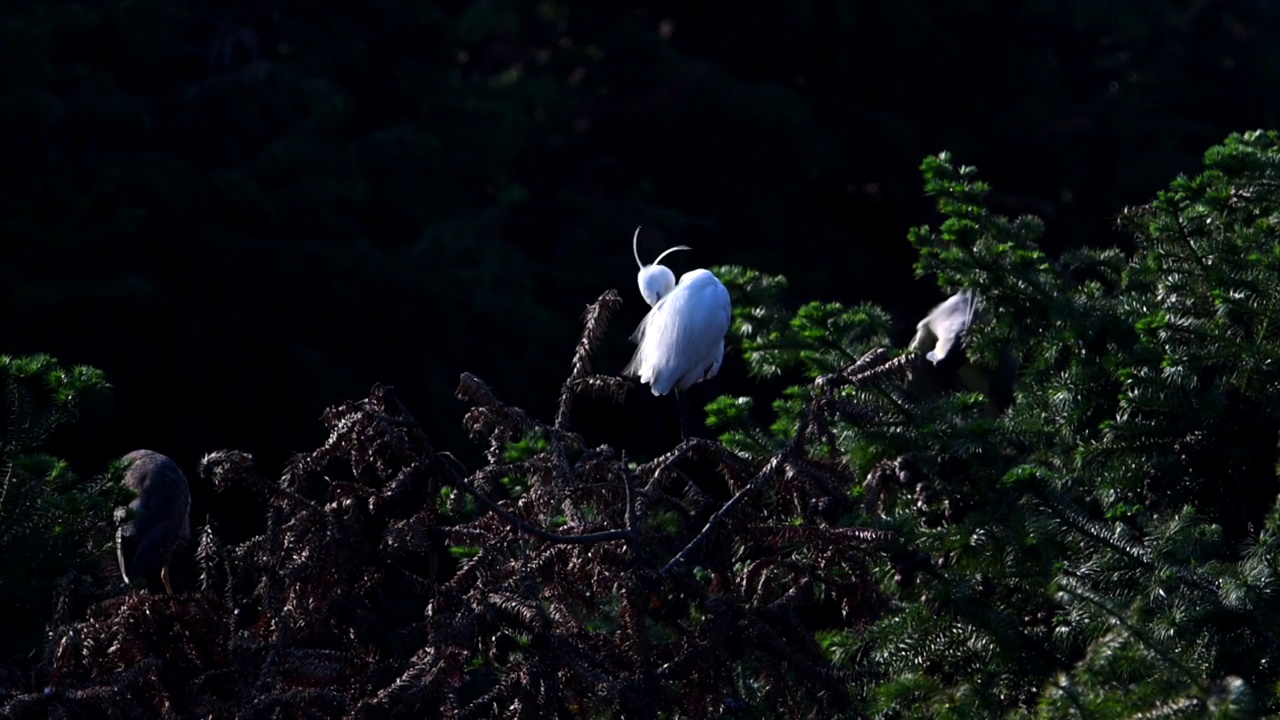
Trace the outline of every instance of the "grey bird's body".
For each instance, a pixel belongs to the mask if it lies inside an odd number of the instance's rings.
[[[121,573],[126,583],[136,579],[150,579],[158,571],[167,592],[172,595],[168,569],[174,548],[190,538],[190,494],[187,478],[173,460],[162,454],[149,450],[135,450],[122,458],[129,463],[123,484],[137,494],[129,506],[117,508],[115,517],[118,525],[116,537],[117,555]]]

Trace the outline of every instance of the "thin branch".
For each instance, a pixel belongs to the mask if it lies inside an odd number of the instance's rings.
[[[630,530],[613,530],[577,535],[562,535],[550,532],[529,524],[517,516],[508,511],[482,493],[461,477],[455,476],[452,483],[464,490],[487,508],[509,523],[515,526],[521,531],[549,542],[568,544],[584,544],[632,539],[635,534]]]
[[[779,453],[770,459],[769,463],[744,487],[737,493],[716,512],[711,517],[703,528],[693,540],[689,543],[656,574],[660,578],[666,576],[676,567],[688,559],[711,534],[724,517],[728,514],[752,492],[777,472],[777,468],[783,461],[783,454]]]
[[[548,542],[564,544],[586,544],[633,539],[636,537],[632,529],[604,531],[579,535],[565,535],[554,533],[530,524],[504,508],[473,486],[450,465],[440,464],[452,476],[449,482],[462,489],[487,508],[522,532]],[[385,397],[404,418],[403,422],[413,428],[422,441],[426,441],[425,433],[417,422],[393,393],[387,393]]]

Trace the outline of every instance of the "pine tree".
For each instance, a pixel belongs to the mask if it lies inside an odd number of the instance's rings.
[[[112,510],[121,498],[116,484],[121,468],[114,466],[100,478],[84,479],[77,476],[66,462],[42,450],[53,431],[75,419],[82,400],[109,387],[100,371],[86,366],[65,367],[46,354],[24,357],[0,356],[0,392],[5,424],[0,433],[0,665],[13,656],[30,652],[52,609],[56,587],[68,572],[85,570],[110,547]]]
[[[793,382],[767,409],[748,397],[721,397],[706,408],[720,442],[694,438],[643,464],[606,445],[592,447],[573,427],[573,402],[582,393],[617,398],[628,390],[622,379],[593,372],[591,360],[621,296],[608,290],[590,307],[552,422],[506,404],[478,376],[463,374],[458,393],[472,405],[463,426],[486,450],[486,465],[472,471],[435,446],[388,387],[329,410],[325,445],[295,458],[276,482],[258,475],[246,453],[223,451],[206,456],[199,473],[219,492],[237,486],[257,494],[265,529],[249,538],[222,537],[211,521],[199,529],[199,586],[176,599],[134,593],[97,603],[81,619],[60,613],[48,640],[48,689],[13,693],[0,709],[16,718],[68,714],[255,716],[280,712],[385,716],[528,717],[1241,718],[1280,713],[1277,458],[1280,345],[1271,329],[1280,301],[1276,236],[1280,134],[1234,135],[1206,154],[1206,168],[1120,218],[1135,238],[1132,251],[1084,248],[1051,259],[1039,247],[1042,221],[992,212],[987,186],[945,154],[924,161],[925,186],[945,220],[910,232],[920,276],[935,275],[941,290],[973,289],[984,310],[963,346],[970,362],[995,368],[1010,353],[1022,367],[1013,403],[994,412],[982,394],[955,390],[925,397],[906,381],[931,367],[916,353],[891,349],[892,318],[877,306],[812,302],[790,312],[783,302],[785,279],[742,267],[715,268],[735,297],[734,339],[755,375]]]
[[[746,455],[766,454],[782,441],[803,406],[832,410],[831,454],[865,480],[850,490],[860,510],[842,521],[891,531],[908,551],[883,557],[878,573],[893,609],[867,630],[844,638],[845,651],[862,679],[858,695],[876,717],[1245,717],[1277,710],[1276,626],[1277,437],[1280,433],[1280,346],[1273,325],[1280,320],[1280,246],[1276,240],[1280,155],[1275,132],[1232,136],[1205,155],[1205,173],[1177,180],[1149,205],[1125,211],[1121,223],[1134,234],[1135,251],[1080,249],[1051,260],[1037,246],[1044,227],[1036,217],[1002,217],[983,205],[989,188],[945,154],[924,161],[925,186],[945,218],[939,226],[915,228],[909,238],[919,250],[918,275],[935,274],[942,290],[976,289],[988,319],[974,327],[966,349],[974,362],[994,367],[1006,347],[1023,361],[1015,404],[996,419],[984,414],[981,396],[959,392],[928,401],[910,396],[901,381],[921,360],[883,348],[888,319],[874,308],[808,304],[791,316],[777,302],[784,280],[741,268],[719,268],[737,298],[735,332],[756,375],[800,373],[813,382],[792,387],[774,406],[777,421],[768,431],[753,422],[750,398],[723,398],[708,408],[725,444]]]

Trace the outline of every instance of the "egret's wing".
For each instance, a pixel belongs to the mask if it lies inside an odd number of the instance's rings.
[[[650,325],[655,317],[661,310],[663,303],[667,298],[665,297],[659,300],[642,319],[629,339],[639,345],[628,363],[622,370],[622,374],[628,376],[643,375],[642,365],[646,351],[645,339]]]
[[[723,340],[731,322],[728,290],[707,270],[695,270],[685,274],[672,292],[662,298],[646,316],[633,336],[638,342],[637,351],[623,373],[638,375],[641,381],[650,384],[654,395],[664,395],[679,383],[685,387],[699,379],[722,355]]]
[[[715,376],[718,372],[722,364],[724,353],[724,343],[722,339],[714,361],[713,363],[703,377],[703,379],[708,379]]]
[[[640,322],[629,338],[633,342],[638,344],[642,343],[648,327],[653,320],[656,314],[660,313],[663,305],[667,300],[668,295],[661,298],[652,306],[650,310]]]
[[[723,360],[724,348],[724,339],[732,323],[731,299],[726,288],[713,274],[705,270],[695,270],[683,275],[680,284],[688,287],[687,294],[683,300],[687,308],[680,346],[684,349],[685,360],[677,369],[676,387],[684,389],[699,381],[712,377],[718,372]]]
[[[711,378],[717,374],[722,364],[724,353],[724,338],[732,324],[732,311],[730,295],[724,285],[717,280],[711,291],[711,300],[718,308],[720,315],[720,321],[713,330],[718,329],[719,342],[713,365],[706,374],[704,378]]]
[[[925,356],[935,363],[947,357],[951,349],[968,329],[973,319],[972,306],[972,294],[966,291],[961,291],[935,308],[924,321],[936,339],[936,343],[931,351]]]

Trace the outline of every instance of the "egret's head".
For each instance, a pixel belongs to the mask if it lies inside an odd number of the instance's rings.
[[[669,269],[659,263],[665,255],[678,250],[690,250],[690,247],[681,245],[670,248],[660,254],[653,264],[644,265],[639,257],[637,244],[640,227],[638,227],[633,238],[633,253],[640,268],[637,279],[639,288],[642,296],[649,305],[653,306],[673,289],[676,283],[674,273]]]
[[[674,288],[675,282],[674,272],[664,266],[655,264],[642,267],[638,275],[638,285],[642,296],[651,307]]]

